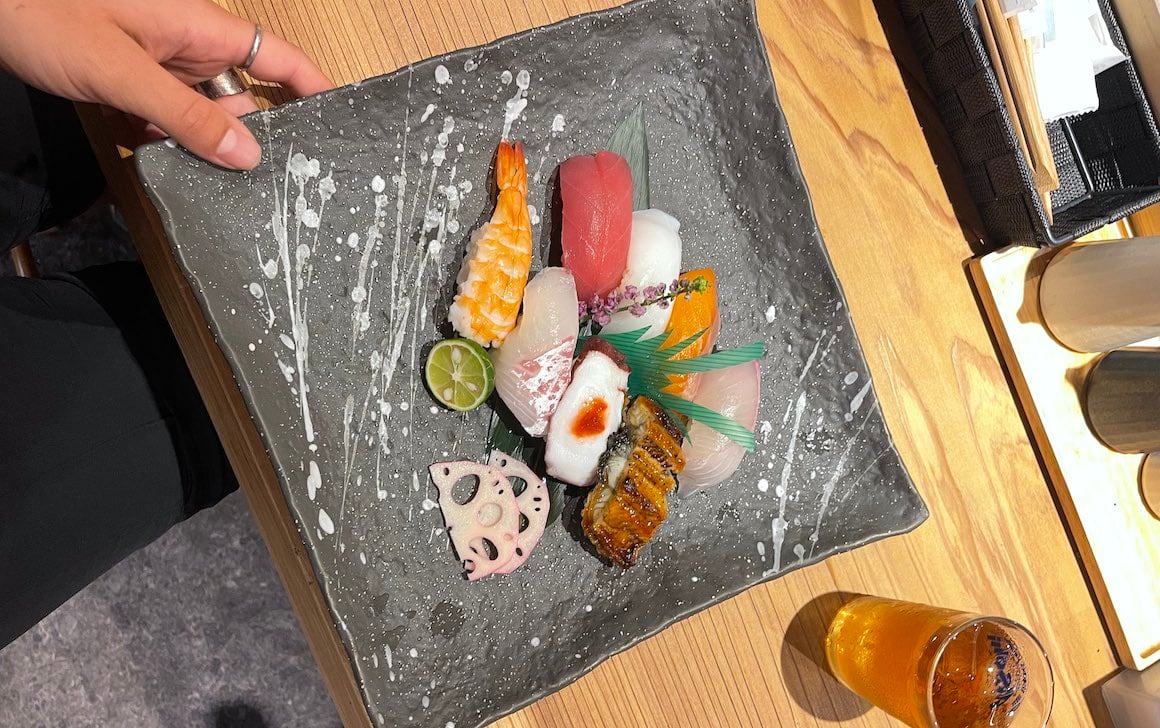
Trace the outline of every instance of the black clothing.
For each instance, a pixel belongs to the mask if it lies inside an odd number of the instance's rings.
[[[104,180],[71,103],[28,87],[10,75],[0,71],[0,254],[39,231],[71,219],[86,209],[104,188]]]
[[[161,535],[173,524],[214,503],[238,487],[214,429],[141,265],[120,263],[42,279],[0,278],[0,649],[121,559]],[[104,184],[70,104],[27,89],[0,75],[0,254],[46,225],[54,225],[88,206]]]

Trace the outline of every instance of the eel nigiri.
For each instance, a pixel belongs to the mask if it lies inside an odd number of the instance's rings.
[[[629,246],[627,266],[620,284],[622,289],[630,285],[642,290],[654,286],[668,287],[679,275],[681,269],[682,243],[679,235],[680,223],[672,216],[660,210],[651,209],[634,212],[633,216],[631,242]],[[602,328],[605,333],[621,333],[648,327],[643,338],[651,338],[663,334],[670,320],[671,307],[654,304],[646,308],[643,315],[637,316],[630,311],[621,311],[612,315],[610,323]]]
[[[633,219],[633,185],[631,172],[624,158],[612,152],[602,151],[597,154],[572,157],[564,161],[559,167],[559,186],[562,205],[561,236],[563,266],[574,273],[578,298],[584,302],[595,296],[604,297],[618,286],[626,267]]]
[[[448,318],[458,333],[486,347],[500,345],[515,326],[532,259],[532,238],[530,217],[526,199],[527,193],[526,162],[521,144],[504,140],[499,143],[496,160],[496,182],[499,190],[495,210],[490,220],[473,233],[457,280],[458,292],[449,310]]]
[[[572,379],[550,421],[546,438],[545,463],[548,474],[564,482],[578,486],[587,486],[593,483],[609,438],[621,425],[629,376],[629,367],[622,354],[606,341],[594,337],[585,343],[572,374]]]
[[[523,315],[500,348],[492,350],[491,357],[496,373],[496,388],[501,398],[529,435],[540,437],[545,433],[550,419],[571,380],[573,357],[578,331],[576,287],[572,274],[565,269],[553,267],[542,270],[528,283],[524,295]]]
[[[745,455],[745,449],[722,434],[695,420],[688,429],[689,436],[683,447],[686,465],[680,479],[679,494],[684,497],[721,483],[734,473]],[[726,368],[703,373],[694,402],[716,411],[750,429],[756,424],[760,394],[760,370],[758,362],[754,361]]]
[[[626,412],[624,427],[614,435],[602,467],[599,482],[588,495],[582,513],[582,529],[599,552],[622,568],[628,568],[634,564],[640,551],[653,537],[667,515],[667,498],[677,485],[676,477],[685,465],[680,443],[681,435],[675,424],[662,409],[646,397],[637,396]]]

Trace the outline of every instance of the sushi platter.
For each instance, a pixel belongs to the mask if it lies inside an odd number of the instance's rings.
[[[640,1],[412,65],[391,74],[246,117],[265,150],[259,169],[242,175],[211,167],[171,144],[149,145],[136,154],[142,179],[261,433],[375,725],[479,726],[573,681],[609,656],[722,599],[825,557],[917,526],[927,516],[887,432],[853,326],[819,234],[749,0]]]

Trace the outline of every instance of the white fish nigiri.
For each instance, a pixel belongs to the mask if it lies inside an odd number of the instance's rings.
[[[736,471],[746,452],[744,448],[706,425],[694,420],[688,431],[688,436],[682,448],[686,459],[685,469],[680,473],[678,493],[684,497],[724,482]],[[694,401],[736,421],[751,430],[756,423],[760,393],[760,370],[758,362],[754,361],[722,369],[703,373]]]
[[[680,223],[672,216],[658,209],[634,211],[627,265],[621,284],[621,292],[630,285],[642,290],[647,287],[661,285],[667,287],[680,276],[682,257],[682,242],[679,235]],[[629,311],[619,312],[613,315],[609,324],[603,327],[604,333],[617,333],[633,331],[647,327],[648,331],[643,338],[651,338],[663,334],[667,327],[671,313],[671,306],[648,306],[642,316],[635,316]]]
[[[547,431],[548,422],[571,380],[573,355],[578,333],[576,285],[572,273],[562,267],[545,268],[527,284],[524,295],[522,317],[500,347],[490,353],[496,375],[496,389],[503,401],[530,435],[540,437]]]
[[[573,373],[572,380],[551,419],[546,439],[545,464],[549,475],[572,485],[589,486],[595,481],[600,460],[607,447],[608,439],[621,426],[630,370],[622,355],[610,343],[595,337],[586,342]]]

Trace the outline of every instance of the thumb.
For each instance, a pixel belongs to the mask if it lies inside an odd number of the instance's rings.
[[[134,114],[158,126],[189,151],[205,160],[227,168],[245,170],[254,168],[261,159],[261,148],[245,125],[218,104],[199,94],[166,71],[142,51],[141,56],[132,72],[121,77],[133,82],[118,84],[118,90],[108,102],[124,111]]]

